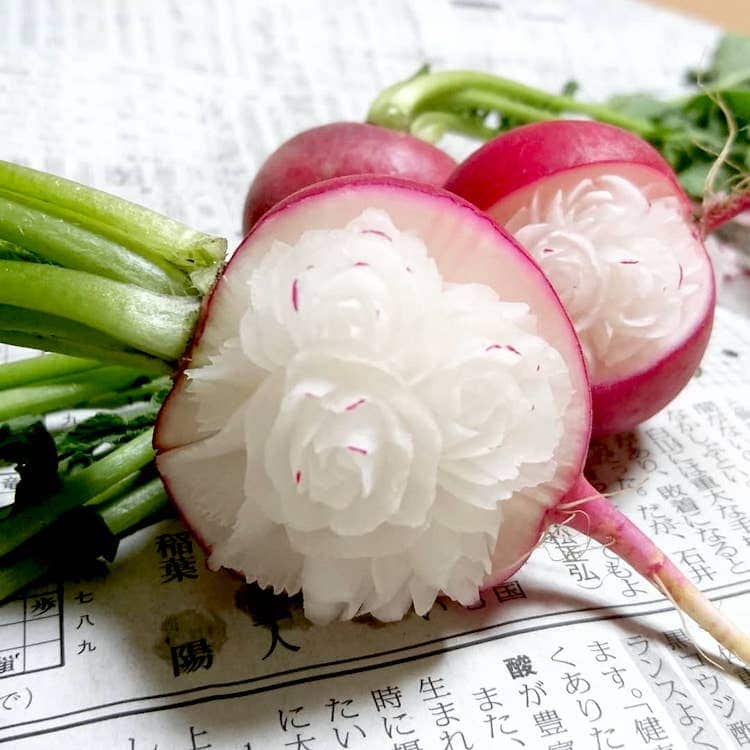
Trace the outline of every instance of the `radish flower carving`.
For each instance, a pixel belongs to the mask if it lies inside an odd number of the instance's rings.
[[[441,592],[467,605],[476,601],[481,584],[490,573],[505,501],[529,489],[528,503],[546,503],[545,482],[552,482],[572,385],[563,358],[540,336],[525,304],[504,302],[486,285],[444,283],[420,238],[395,227],[386,213],[369,209],[343,229],[304,232],[293,245],[276,242],[233,290],[234,304],[246,306],[237,329],[211,361],[188,372],[187,389],[196,404],[222,403],[212,411],[196,407],[206,438],[168,453],[159,460],[226,463],[225,486],[195,493],[196,505],[213,540],[209,566],[238,569],[261,585],[293,593],[303,589],[306,616],[319,623],[370,613],[382,620],[400,619],[411,606],[423,615]],[[216,506],[211,499],[218,493],[239,499]],[[220,396],[227,382],[245,384]]]

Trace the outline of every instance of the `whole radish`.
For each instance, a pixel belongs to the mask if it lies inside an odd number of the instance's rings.
[[[587,514],[580,530],[606,543],[720,641],[747,662],[750,645],[650,541],[581,477],[591,426],[591,395],[580,344],[556,293],[537,266],[509,235],[472,205],[445,191],[393,178],[363,176],[323,182],[294,194],[264,215],[237,250],[203,306],[191,346],[157,423],[157,467],[179,510],[209,554],[209,567],[239,570],[250,581],[292,594],[302,590],[306,615],[317,624],[368,613],[383,620],[398,620],[412,607],[423,615],[441,593],[470,606],[481,590],[506,578],[524,562],[550,523],[571,522]]]
[[[666,161],[649,144],[629,132],[598,122],[568,120],[543,122],[516,128],[484,145],[457,168],[444,187],[472,202],[505,227],[538,262],[561,298],[581,340],[592,384],[594,435],[602,435],[630,429],[657,412],[677,395],[696,369],[709,339],[715,303],[714,279],[711,265],[692,217],[691,205]]]
[[[379,174],[402,177],[434,185],[442,185],[456,166],[456,162],[443,151],[413,136],[374,125],[354,122],[337,122],[303,131],[284,143],[268,157],[256,175],[247,193],[243,216],[243,232],[247,232],[268,209],[292,193],[309,185],[329,178],[362,174]]]

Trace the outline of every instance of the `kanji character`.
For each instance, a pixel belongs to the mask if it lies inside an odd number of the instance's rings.
[[[78,645],[78,649],[77,654],[80,655],[86,652],[92,652],[96,650],[96,646],[91,642],[85,639],[80,643]]]
[[[444,678],[438,678],[434,679],[431,677],[424,678],[421,678],[420,683],[419,692],[421,695],[428,696],[423,698],[423,702],[440,698],[447,697],[451,695],[450,691],[440,692],[444,690]]]
[[[555,710],[544,710],[533,715],[534,722],[539,729],[542,737],[546,737],[563,733],[567,731],[562,725],[562,721]]]
[[[285,743],[285,747],[291,747],[295,750],[312,750],[311,746],[307,743],[314,742],[316,738],[314,737],[303,738],[300,733],[297,733],[295,739],[289,742]]]
[[[732,738],[736,741],[739,746],[750,745],[750,722],[742,721],[737,721],[728,726]]]
[[[510,657],[503,660],[511,676],[514,680],[534,674],[538,674],[534,670],[530,657],[526,655],[519,655],[514,657]]]
[[[155,542],[156,552],[164,559],[175,557],[180,557],[193,554],[192,539],[187,531],[168,534],[163,534],[156,537]]]
[[[683,628],[673,630],[664,632],[663,635],[667,645],[672,650],[687,650],[690,646],[689,638]]]
[[[195,559],[191,557],[173,557],[165,560],[161,563],[162,579],[161,583],[168,583],[174,581],[181,582],[187,579],[196,579],[199,577]]]
[[[641,720],[635,720],[635,731],[644,743],[649,743],[653,740],[658,741],[663,740],[667,740],[668,736],[657,717],[653,716],[648,716]]]
[[[176,678],[181,674],[194,672],[201,668],[208,670],[213,664],[213,649],[210,643],[204,637],[197,640],[171,646],[170,648],[172,660],[173,673]]]
[[[32,604],[30,609],[32,616],[43,616],[48,612],[56,608],[57,604],[56,596],[43,595],[35,599]]]
[[[402,743],[395,743],[392,750],[423,750],[419,739],[415,739],[413,740],[408,740]]]
[[[387,708],[401,709],[401,699],[402,695],[399,686],[389,686],[383,689],[370,691],[376,708],[379,713]]]
[[[207,735],[207,731],[203,730],[198,732],[197,733],[194,726],[190,727],[191,744],[192,746],[190,750],[207,750],[212,747],[212,744],[210,743],[199,745],[197,744],[198,738]]]
[[[499,603],[515,599],[527,598],[526,595],[518,581],[511,580],[513,581],[507,581],[492,588],[498,602]]]
[[[20,652],[15,652],[15,653],[4,655],[0,655],[0,675],[15,671],[16,660],[20,659]]]

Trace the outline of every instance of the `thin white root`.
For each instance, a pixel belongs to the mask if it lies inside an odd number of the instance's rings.
[[[678,614],[682,623],[683,629],[688,636],[692,645],[699,654],[710,663],[720,670],[730,674],[730,670],[726,666],[717,661],[705,652],[691,633],[691,628],[688,619],[684,613],[680,608],[657,574],[653,574],[652,581],[665,597],[671,602]]]

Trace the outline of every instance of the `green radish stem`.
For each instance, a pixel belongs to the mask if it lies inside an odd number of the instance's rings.
[[[62,489],[39,505],[28,507],[0,522],[0,557],[9,553],[47,527],[64,513],[85,503],[111,486],[145,466],[153,460],[155,453],[152,447],[153,430],[146,430],[137,437],[116,449],[91,465],[75,473],[64,481]]]
[[[503,116],[509,116],[522,122],[535,122],[558,117],[564,113],[579,113],[629,130],[647,138],[653,135],[654,127],[650,122],[630,117],[605,106],[580,101],[572,97],[554,94],[494,75],[473,71],[447,71],[434,73],[422,73],[385,89],[373,102],[367,116],[368,122],[400,130],[408,130],[422,138],[424,134],[411,128],[415,118],[425,113],[474,110],[499,112]]]
[[[224,258],[227,243],[221,238],[206,235],[146,208],[71,181],[0,160],[0,336],[5,342],[163,373],[182,354],[190,338],[202,295],[211,287]]]
[[[30,246],[46,262],[77,270],[84,271],[126,283],[133,283],[156,292],[167,294],[189,294],[191,285],[189,278],[184,272],[173,268],[163,261],[159,262],[148,259],[106,238],[71,223],[71,219],[49,215],[38,209],[9,199],[0,193],[0,235],[7,241],[20,246]]]
[[[0,390],[15,387],[26,386],[32,383],[74,373],[78,373],[101,367],[100,362],[58,354],[45,354],[0,365]]]
[[[163,511],[168,505],[167,495],[160,480],[156,478],[96,510],[99,513],[113,534],[120,535],[141,524],[148,518]]]
[[[0,303],[64,318],[94,329],[140,351],[169,361],[177,359],[185,349],[198,313],[198,301],[190,297],[162,295],[142,288],[83,272],[55,266],[17,261],[0,261],[0,277],[3,281],[0,291]]]
[[[162,258],[171,265],[186,272],[191,272],[198,268],[212,266],[223,259],[226,251],[226,240],[195,231],[180,223],[158,213],[123,199],[69,180],[8,162],[0,161],[0,192],[19,201],[37,207],[44,206],[48,213],[59,216],[67,220],[75,215],[77,224],[90,229],[148,258]]]
[[[700,590],[690,582],[651,540],[594,489],[585,479],[581,478],[569,494],[575,505],[576,512],[572,514],[566,510],[565,501],[553,511],[552,522],[563,523],[606,546],[618,555],[675,604],[681,611],[692,619],[719,643],[733,653],[746,664],[750,664],[750,637],[739,630],[720,613]],[[584,502],[577,502],[582,498],[589,498]]]
[[[25,386],[0,390],[0,421],[6,421],[20,416],[45,413],[81,405],[91,398],[127,388],[143,377],[141,372],[127,368],[116,366],[107,366],[67,375]]]
[[[145,372],[160,373],[171,373],[172,367],[162,359],[140,352],[110,336],[80,323],[58,316],[13,306],[0,304],[0,340],[6,343],[51,352],[65,353],[81,359],[97,360],[99,364],[106,362],[136,368]]]

